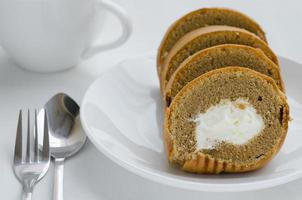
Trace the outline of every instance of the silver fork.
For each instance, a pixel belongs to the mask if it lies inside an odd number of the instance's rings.
[[[37,118],[37,112],[35,109],[34,118],[34,125],[31,129],[30,124],[30,112],[28,109],[27,130],[27,138],[25,148],[23,148],[22,118],[22,110],[20,110],[19,115],[17,130],[15,146],[14,158],[14,162],[13,166],[15,175],[23,185],[23,192],[22,199],[26,200],[30,200],[32,195],[34,185],[45,175],[49,167],[50,161],[49,142],[48,127],[48,123],[46,113],[46,111],[44,116],[43,145],[41,151],[39,151],[38,140],[38,135],[42,135],[38,133]],[[34,135],[31,137],[32,133]]]

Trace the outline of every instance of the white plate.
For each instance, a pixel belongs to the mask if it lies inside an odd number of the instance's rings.
[[[89,138],[101,152],[118,164],[136,174],[157,182],[185,189],[204,191],[236,191],[253,190],[275,186],[284,183],[294,180],[302,176],[302,77],[302,65],[296,63],[284,58],[280,58],[282,68],[282,72],[290,105],[293,120],[290,124],[288,135],[284,145],[278,155],[264,168],[255,172],[240,174],[206,175],[196,175],[183,172],[170,166],[167,161],[163,146],[162,131],[163,112],[158,80],[155,68],[155,61],[154,56],[146,55],[140,57],[129,59],[121,63],[116,67],[111,69],[92,84],[89,88],[83,100],[81,111],[81,120],[84,128]]]

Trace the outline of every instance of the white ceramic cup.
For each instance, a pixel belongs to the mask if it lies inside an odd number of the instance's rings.
[[[0,44],[18,65],[29,70],[41,72],[51,72],[63,70],[70,68],[78,64],[82,61],[102,51],[117,47],[124,43],[129,38],[132,28],[131,23],[124,9],[112,2],[107,0],[0,0]],[[112,12],[120,21],[123,29],[122,33],[118,39],[112,42],[105,44],[94,44],[102,24],[105,14],[104,9]]]

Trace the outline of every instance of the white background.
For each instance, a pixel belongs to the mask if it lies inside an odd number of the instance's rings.
[[[147,52],[155,52],[163,34],[170,23],[187,12],[202,7],[217,6],[235,8],[247,14],[259,22],[267,33],[267,37],[272,48],[278,54],[302,63],[301,47],[302,41],[302,30],[301,25],[302,13],[301,9],[302,3],[298,0],[252,0],[248,1],[238,0],[141,0],[115,0],[127,10],[133,21],[134,31],[129,41],[119,49],[105,52],[93,58],[74,69],[61,73],[44,75],[25,71],[18,68],[12,63],[4,52],[0,49],[0,191],[1,199],[20,199],[21,186],[15,177],[11,168],[18,109],[40,107],[54,94],[58,92],[66,92],[80,102],[88,86],[105,70],[111,67],[129,56],[133,56]],[[213,200],[230,198],[251,200],[256,199],[302,199],[302,179],[277,187],[260,191],[233,193],[206,193],[185,191],[154,183],[132,174],[112,162],[98,151],[92,144],[88,143],[83,151],[75,157],[67,161],[65,169],[65,199],[85,199],[89,200],[100,199],[205,199]],[[53,167],[51,167],[46,177],[36,186],[33,198],[46,200],[51,199]],[[108,16],[103,34],[103,41],[115,36],[119,31],[118,23],[112,17]]]

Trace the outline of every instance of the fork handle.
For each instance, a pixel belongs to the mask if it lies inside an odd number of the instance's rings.
[[[55,161],[55,172],[54,177],[53,194],[53,200],[63,200],[63,182],[64,164],[64,158],[56,158]]]
[[[23,200],[31,200],[32,198],[32,193],[30,192],[23,192],[22,199]]]

